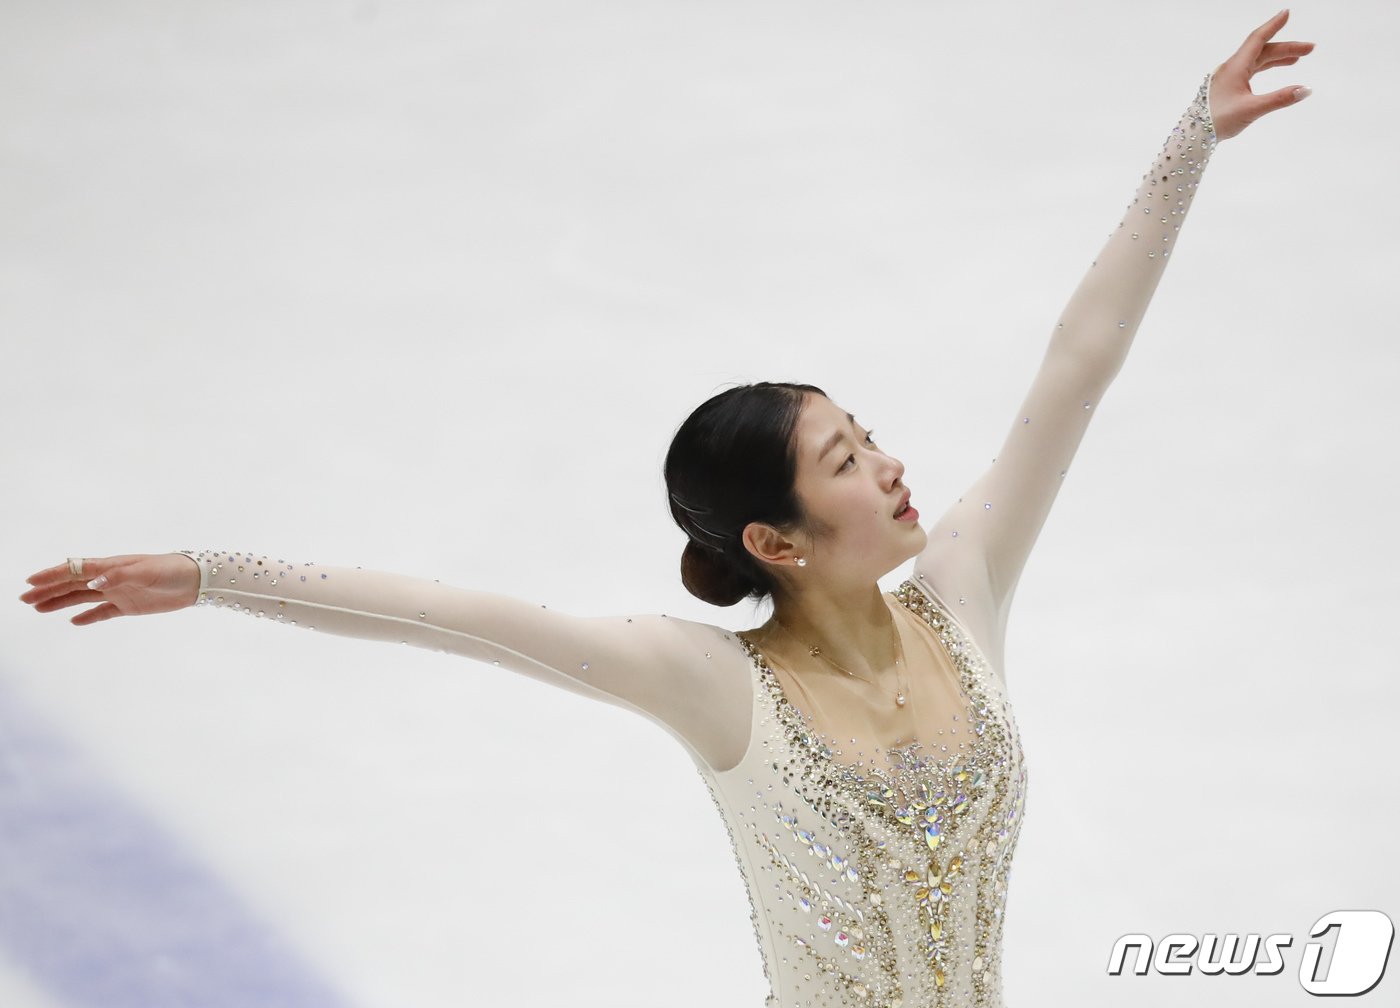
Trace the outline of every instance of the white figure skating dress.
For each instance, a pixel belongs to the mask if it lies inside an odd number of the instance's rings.
[[[725,823],[749,899],[772,1008],[943,1008],[1002,1005],[1002,943],[1012,862],[1026,809],[1028,774],[999,659],[1008,602],[1098,400],[1116,373],[1170,255],[1214,143],[1207,79],[1165,143],[1124,216],[1055,327],[1050,353],[996,461],[932,527],[912,577],[884,597],[911,668],[933,669],[909,683],[915,730],[903,745],[882,744],[845,732],[850,705],[783,683],[753,637],[711,625],[658,615],[584,618],[558,613],[527,601],[384,572],[277,560],[232,550],[181,551],[201,568],[200,605],[234,609],[270,622],[445,651],[520,673],[638,712],[661,726],[690,753]],[[749,716],[715,724],[717,682],[748,701]]]

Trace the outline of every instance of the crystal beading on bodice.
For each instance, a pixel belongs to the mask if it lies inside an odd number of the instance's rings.
[[[767,1008],[1002,1006],[1002,936],[1011,866],[1024,814],[1027,770],[1004,682],[966,628],[996,625],[1013,588],[1087,425],[1092,407],[1119,367],[1175,244],[1215,144],[1208,75],[1144,176],[1132,203],[1066,308],[1041,371],[994,466],[973,484],[977,496],[959,497],[930,532],[930,545],[892,597],[930,630],[949,692],[923,710],[952,717],[945,744],[939,718],[909,705],[923,738],[875,755],[872,763],[845,762],[790,701],[760,650],[738,637],[743,653],[723,651],[737,638],[719,627],[656,615],[579,618],[508,596],[380,571],[283,561],[240,551],[182,550],[200,569],[199,604],[327,633],[414,645],[500,667],[634,711],[658,725],[688,750],[720,812],[748,892],[752,920],[770,989]],[[724,656],[752,687],[748,750],[736,766],[720,772],[704,762],[693,712],[712,697],[710,660]],[[952,589],[962,570],[986,572],[993,591],[953,614],[940,598],[969,601]],[[964,561],[944,567],[935,534]],[[923,570],[946,576],[935,590]]]
[[[926,622],[958,670],[968,732],[943,745],[933,719],[917,721],[924,738],[883,753],[883,763],[845,762],[789,699],[761,652],[744,637],[738,640],[752,662],[754,701],[749,749],[736,767],[722,772],[696,764],[725,823],[749,896],[752,920],[769,986],[768,1008],[1002,1006],[1002,944],[1010,871],[1026,807],[1026,765],[1004,680],[920,573],[921,555],[914,574],[893,593],[898,602]],[[1064,477],[1096,400],[1118,369],[1176,242],[1216,143],[1207,75],[1138,186],[1136,195],[1059,321],[1047,360],[1003,449],[1003,462],[975,483],[982,509],[958,501],[935,527],[958,537],[957,549],[976,552],[981,562],[964,566],[995,572],[1002,594],[978,604],[1001,611],[1060,484],[1045,472]]]
[[[725,821],[749,895],[753,922],[771,992],[768,1005],[786,1008],[851,1005],[891,1008],[940,1005],[1001,1005],[1001,934],[1011,867],[1026,798],[1026,772],[1018,732],[999,677],[943,606],[909,580],[893,593],[899,602],[929,625],[958,669],[966,698],[970,741],[926,751],[919,741],[886,753],[886,767],[838,762],[829,743],[811,730],[800,711],[789,701],[762,654],[746,640],[738,641],[752,659],[755,678],[755,734],[742,761],[729,771],[701,773]]]

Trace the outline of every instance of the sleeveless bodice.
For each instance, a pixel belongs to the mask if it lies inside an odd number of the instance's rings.
[[[1026,798],[1026,771],[1019,736],[1002,679],[940,602],[908,579],[893,594],[899,603],[927,623],[958,670],[966,708],[962,738],[928,745],[917,739],[884,753],[883,766],[838,761],[832,743],[812,729],[810,718],[791,702],[762,654],[751,642],[737,638],[751,661],[754,680],[753,730],[746,754],[727,771],[699,770],[725,822],[749,897],[752,920],[770,990],[765,1008],[1001,1006],[1001,946],[1010,872]]]

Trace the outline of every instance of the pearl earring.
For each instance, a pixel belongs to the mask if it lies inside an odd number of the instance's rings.
[[[797,557],[794,562],[799,566],[805,566],[807,562],[805,558]]]

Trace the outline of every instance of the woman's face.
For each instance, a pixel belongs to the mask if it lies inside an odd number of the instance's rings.
[[[808,564],[818,563],[823,572],[838,571],[857,580],[874,580],[921,552],[929,539],[913,510],[901,520],[893,517],[905,499],[904,464],[883,452],[870,436],[870,431],[828,398],[809,392],[796,429],[796,489],[819,539],[814,557],[809,555]]]

